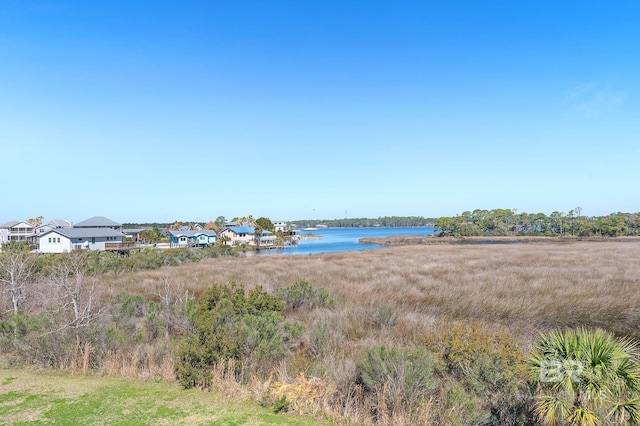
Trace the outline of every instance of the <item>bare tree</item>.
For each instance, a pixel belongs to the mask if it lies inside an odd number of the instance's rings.
[[[162,309],[161,314],[167,321],[168,328],[165,330],[167,338],[171,329],[176,329],[185,330],[189,328],[189,323],[186,319],[186,314],[188,303],[191,297],[189,290],[185,288],[184,283],[172,281],[167,274],[158,281],[150,292],[151,296],[159,299]]]
[[[31,283],[36,271],[36,256],[30,253],[26,245],[18,243],[10,243],[4,245],[0,254],[0,281],[3,293],[7,294],[11,302],[13,315],[19,315],[21,307],[27,296],[27,286]]]
[[[97,294],[94,279],[86,274],[86,267],[87,257],[85,253],[79,251],[75,251],[70,253],[53,266],[47,281],[53,289],[53,296],[57,304],[57,311],[68,314],[55,332],[70,328],[76,330],[76,338],[80,344],[79,329],[91,326],[101,314],[100,308],[97,304]]]

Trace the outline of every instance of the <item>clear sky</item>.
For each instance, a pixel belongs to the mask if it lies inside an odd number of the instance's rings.
[[[283,220],[389,216],[450,216],[472,209],[516,208],[520,211],[548,213],[581,207],[584,215],[640,211],[640,1],[594,1],[331,1],[129,1],[1,0],[0,19],[0,223],[40,216],[80,221],[99,214],[119,222],[165,222],[251,215]]]

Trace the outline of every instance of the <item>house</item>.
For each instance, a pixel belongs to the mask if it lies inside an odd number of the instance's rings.
[[[287,222],[283,221],[273,221],[274,228],[276,232],[279,231],[285,232],[285,231],[289,230],[295,226],[295,225],[288,224]]]
[[[41,225],[37,227],[35,231],[36,237],[49,231],[53,229],[60,228],[73,228],[73,223],[67,220],[61,219],[54,219],[45,224]]]
[[[42,253],[59,253],[70,252],[73,250],[108,250],[111,243],[114,246],[121,246],[126,235],[121,232],[110,228],[55,228],[38,236],[39,250]]]
[[[204,247],[215,244],[217,237],[215,231],[203,230],[173,230],[169,232],[170,243],[170,247]]]
[[[263,230],[260,235],[260,247],[265,248],[272,247],[276,245],[277,238],[275,234],[267,230]]]
[[[118,223],[107,218],[102,216],[96,216],[75,224],[73,228],[93,228],[112,229],[117,231],[122,232],[123,228],[122,224]]]
[[[14,241],[21,241],[27,243],[33,243],[35,235],[35,227],[31,224],[25,221],[11,221],[0,226],[0,246],[6,243]]]
[[[244,244],[247,245],[255,244],[255,230],[253,227],[245,226],[225,226],[219,234],[219,238],[223,241],[225,245],[235,246]]]
[[[298,232],[295,225],[288,222],[282,221],[274,221],[273,223],[276,233],[280,232],[283,238],[285,244],[298,244],[299,240]]]

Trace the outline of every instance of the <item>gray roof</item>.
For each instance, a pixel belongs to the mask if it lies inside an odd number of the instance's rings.
[[[51,233],[56,233],[64,236],[70,238],[81,238],[104,237],[123,237],[126,235],[121,232],[110,228],[58,228],[47,231],[39,237],[43,237]]]
[[[123,229],[122,232],[126,234],[134,234],[139,233],[148,229],[144,228],[129,228],[127,229]]]
[[[76,223],[74,227],[78,228],[83,227],[121,227],[122,225],[107,218],[102,216],[96,216],[78,223]]]
[[[72,222],[69,221],[64,219],[54,219],[50,221],[45,225],[49,225],[53,227],[64,228],[68,228],[73,226]]]
[[[19,221],[11,221],[6,223],[1,226],[0,227],[1,228],[10,228],[19,223],[21,222]]]
[[[0,226],[0,228],[11,228],[18,224],[23,223],[24,223],[32,227],[34,227],[26,221],[10,221]]]

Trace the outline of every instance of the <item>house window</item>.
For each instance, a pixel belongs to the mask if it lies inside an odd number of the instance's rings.
[[[57,243],[60,243],[60,238],[57,238]]]
[[[52,238],[50,236],[48,239],[48,243],[51,243],[52,242]]]

